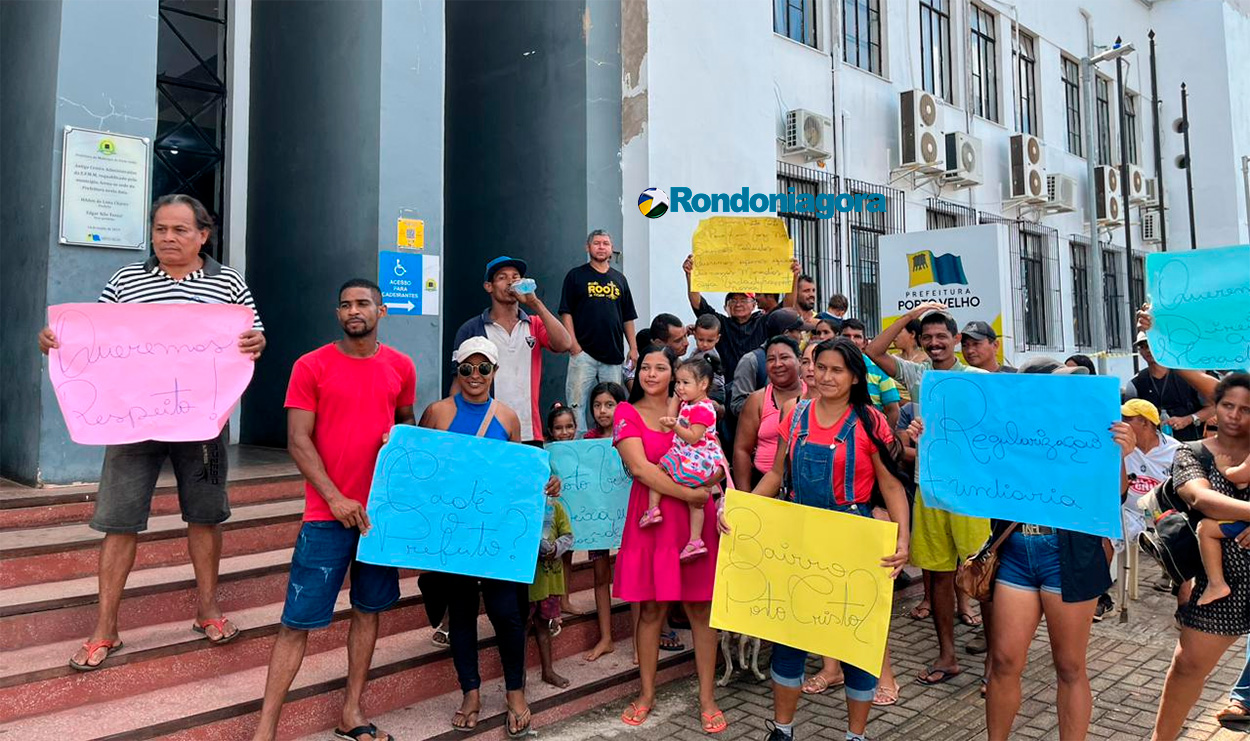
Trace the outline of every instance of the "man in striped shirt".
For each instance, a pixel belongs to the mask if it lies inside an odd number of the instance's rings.
[[[135,558],[138,533],[145,530],[158,475],[168,457],[177,476],[180,509],[187,526],[188,548],[197,580],[198,606],[193,628],[215,645],[237,638],[240,630],[224,617],[215,596],[222,542],[221,525],[230,515],[226,489],[227,459],[224,432],[217,439],[200,442],[167,442],[151,441],[107,446],[91,528],[106,534],[100,550],[98,576],[99,606],[96,630],[69,662],[78,671],[95,670],[121,644],[117,624],[122,592]],[[253,328],[239,336],[238,349],[256,360],[265,347],[263,327],[250,292],[241,275],[203,252],[213,236],[213,219],[199,201],[183,194],[158,198],[151,211],[151,241],[155,255],[146,261],[122,267],[108,280],[98,301],[106,303],[225,303],[245,305],[253,310]],[[53,332],[45,326],[38,339],[43,353],[60,346]]]

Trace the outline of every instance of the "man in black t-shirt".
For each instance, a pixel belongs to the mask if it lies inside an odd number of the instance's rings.
[[[573,338],[566,384],[566,400],[574,413],[579,433],[586,429],[585,411],[589,402],[589,393],[596,384],[606,381],[622,383],[622,365],[626,359],[623,338],[628,344],[630,366],[636,362],[638,353],[635,337],[634,321],[637,317],[631,293],[625,276],[608,265],[612,254],[611,236],[605,230],[594,230],[587,239],[588,262],[569,271],[564,280],[559,311],[566,329]]]
[[[1139,333],[1135,343],[1135,348],[1148,365],[1131,380],[1137,398],[1151,402],[1159,410],[1162,426],[1170,427],[1172,436],[1179,441],[1193,441],[1201,439],[1205,422],[1214,417],[1214,410],[1201,395],[1175,371],[1162,367],[1155,361],[1144,333]]]

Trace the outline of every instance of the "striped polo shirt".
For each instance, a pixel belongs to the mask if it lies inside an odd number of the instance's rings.
[[[157,257],[153,256],[143,262],[130,264],[117,271],[107,282],[98,300],[101,303],[188,303],[237,304],[247,306],[254,314],[253,330],[265,331],[251,293],[243,278],[236,270],[222,265],[209,255],[201,253],[203,266],[180,280],[175,280],[160,267]]]

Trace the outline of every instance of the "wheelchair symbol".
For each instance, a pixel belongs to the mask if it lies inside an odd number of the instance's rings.
[[[404,276],[408,272],[406,268],[401,264],[401,260],[398,258],[396,258],[396,263],[393,269],[395,275],[400,277]]]

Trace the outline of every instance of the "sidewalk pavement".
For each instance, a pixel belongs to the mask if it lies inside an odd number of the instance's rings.
[[[1088,657],[1088,669],[1095,698],[1090,740],[1137,741],[1149,738],[1163,682],[1178,635],[1172,620],[1175,599],[1150,587],[1161,575],[1156,566],[1142,558],[1141,599],[1130,603],[1128,624],[1120,624],[1118,613],[1093,626]],[[963,673],[942,685],[926,687],[913,680],[937,652],[932,622],[912,620],[905,615],[920,599],[919,584],[897,594],[891,626],[891,653],[901,686],[900,701],[893,707],[872,709],[867,736],[874,741],[956,741],[985,738],[984,703],[979,696],[982,659],[962,650],[975,631],[957,624],[956,637]],[[660,688],[654,713],[644,726],[632,730],[618,721],[627,699],[539,730],[544,741],[580,741],[592,739],[678,739],[682,741],[765,739],[764,720],[772,718],[770,682],[739,674],[727,687],[717,689],[717,697],[731,727],[718,736],[707,736],[700,729],[695,678],[691,677]],[[1055,706],[1056,684],[1044,622],[1032,645],[1022,684],[1023,701],[1012,735],[1013,739],[1059,739]],[[1250,736],[1221,729],[1213,717],[1226,703],[1228,690],[1242,669],[1245,655],[1245,638],[1228,652],[1210,679],[1187,724],[1182,739],[1213,741],[1250,741]],[[844,696],[839,689],[801,701],[795,725],[798,741],[813,739],[844,740],[846,718]],[[818,660],[811,658],[808,667],[809,674],[819,669]],[[759,662],[767,675],[766,648]]]

